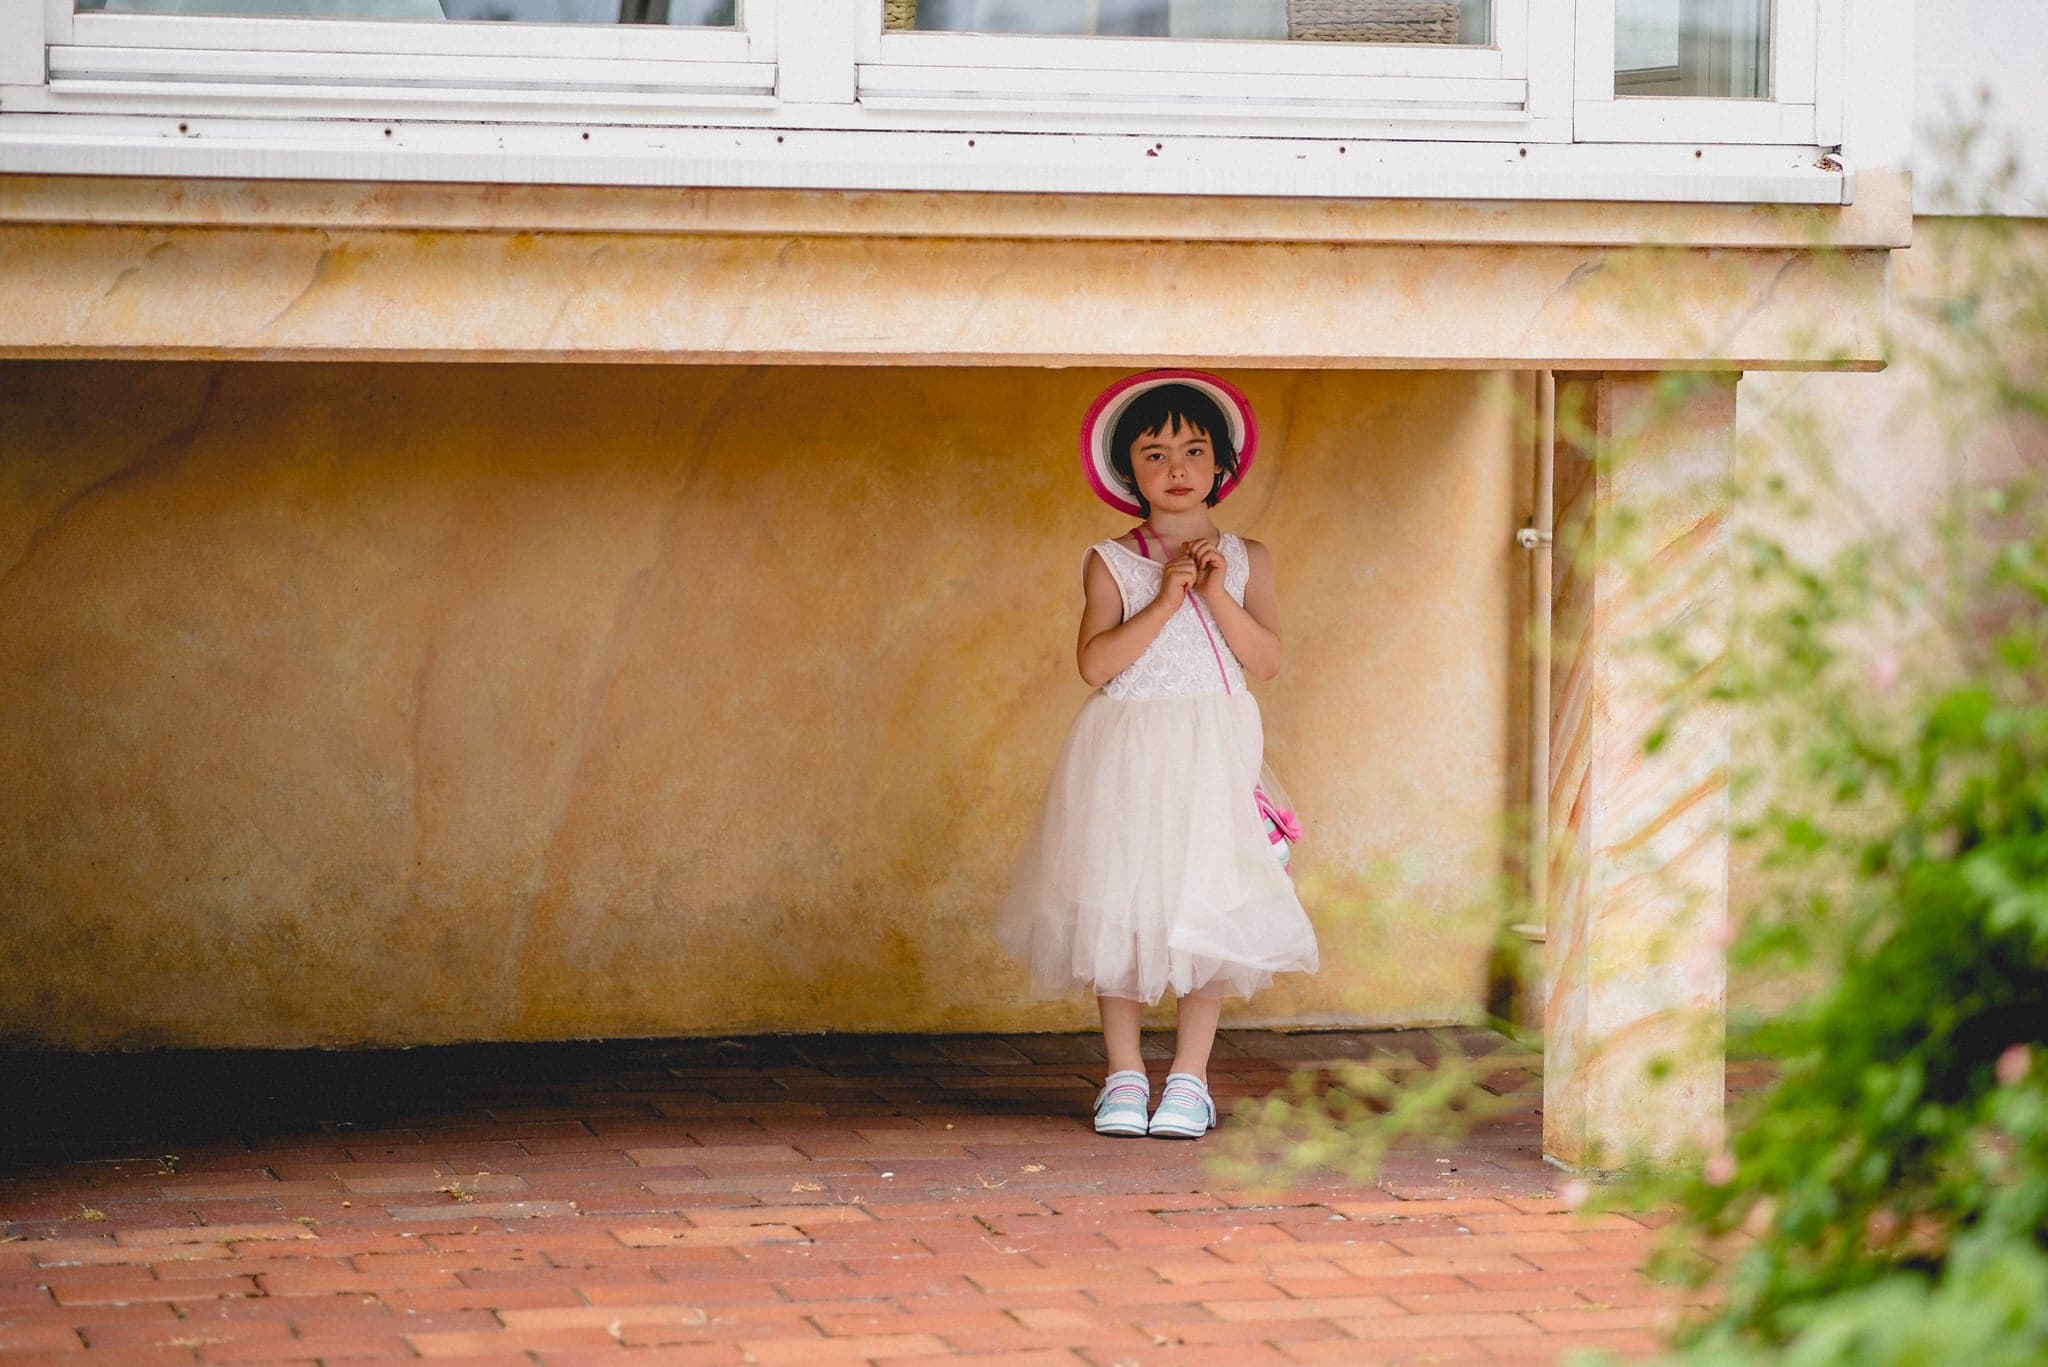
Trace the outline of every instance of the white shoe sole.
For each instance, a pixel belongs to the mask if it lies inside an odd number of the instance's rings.
[[[1149,1136],[1182,1139],[1198,1139],[1204,1136],[1211,1126],[1185,1127],[1169,1123],[1163,1125],[1155,1124],[1148,1131]]]
[[[1141,1120],[1136,1122],[1111,1122],[1107,1123],[1097,1122],[1095,1126],[1095,1133],[1112,1137],[1145,1137],[1148,1132],[1145,1123]]]

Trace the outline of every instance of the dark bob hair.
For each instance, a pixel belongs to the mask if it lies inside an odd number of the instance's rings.
[[[1218,472],[1204,503],[1214,507],[1223,484],[1237,472],[1238,454],[1229,423],[1219,404],[1207,392],[1185,383],[1169,383],[1146,390],[1124,408],[1113,428],[1109,455],[1112,468],[1147,517],[1151,510],[1134,477],[1132,451],[1140,437],[1190,427],[1209,436]]]

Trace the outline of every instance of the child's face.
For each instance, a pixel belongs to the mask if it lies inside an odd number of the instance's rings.
[[[1142,434],[1133,442],[1131,456],[1133,474],[1141,494],[1154,511],[1180,512],[1202,507],[1215,483],[1217,468],[1213,444],[1208,433],[1190,424],[1169,424],[1165,430]]]

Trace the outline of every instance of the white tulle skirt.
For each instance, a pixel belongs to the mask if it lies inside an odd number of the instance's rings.
[[[1252,793],[1261,772],[1263,733],[1257,702],[1247,693],[1117,701],[1098,691],[1083,705],[1066,738],[1042,810],[1020,852],[997,922],[998,939],[1029,968],[1032,993],[1048,997],[1082,991],[1149,1002],[1218,985],[1226,995],[1250,996],[1282,971],[1314,972],[1319,962],[1314,932],[1286,873],[1275,858]]]

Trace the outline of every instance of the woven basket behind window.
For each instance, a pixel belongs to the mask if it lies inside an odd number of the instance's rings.
[[[1288,39],[1298,41],[1333,41],[1379,43],[1421,43],[1452,44],[1458,41],[1458,0],[1287,0]],[[884,0],[884,27],[888,30],[914,30],[919,0]]]
[[[1459,38],[1459,0],[1287,0],[1288,39],[1298,41],[1455,44]]]

